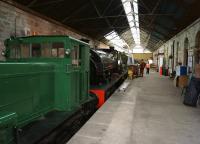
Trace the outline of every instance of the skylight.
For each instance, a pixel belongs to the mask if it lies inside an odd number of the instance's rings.
[[[133,50],[131,51],[134,53],[150,53],[152,52],[147,49],[145,49],[141,46],[135,46]]]
[[[140,34],[139,23],[138,8],[138,0],[122,0],[123,6],[127,17],[127,21],[128,20],[131,32],[136,45],[140,45]]]
[[[117,51],[124,52],[128,53],[128,49],[123,48],[126,47],[128,47],[127,43],[119,37],[117,33],[114,31],[111,32],[104,36],[104,37],[112,43]]]

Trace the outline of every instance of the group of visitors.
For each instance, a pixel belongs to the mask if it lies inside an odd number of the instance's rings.
[[[140,74],[143,78],[144,70],[146,67],[146,74],[149,74],[150,69],[150,65],[149,62],[145,63],[143,59],[142,59],[140,63]]]

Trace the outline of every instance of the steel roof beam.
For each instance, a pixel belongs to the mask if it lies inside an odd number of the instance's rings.
[[[56,0],[50,1],[43,3],[35,5],[34,4],[38,1],[36,0],[35,0],[30,3],[32,3],[31,6],[27,6],[30,7],[35,8],[36,7],[40,7],[47,6],[51,4],[54,4],[66,1],[64,0]],[[35,1],[35,2],[34,3],[34,1]]]
[[[72,12],[70,16],[65,17],[62,21],[62,23],[66,22],[67,21],[76,14],[80,12],[88,6],[89,6],[89,3],[85,3],[87,4],[81,6],[78,10]]]
[[[111,0],[108,5],[104,10],[102,13],[102,16],[104,16],[107,11],[115,0]]]
[[[94,8],[96,12],[99,17],[103,17],[102,16],[97,7],[96,6],[96,5],[93,0],[90,0],[90,2],[93,6],[93,8]],[[112,26],[107,18],[105,18],[105,21],[109,27],[114,29],[113,26]]]
[[[34,0],[30,2],[27,6],[28,7],[30,7],[34,5],[37,1],[38,0]]]

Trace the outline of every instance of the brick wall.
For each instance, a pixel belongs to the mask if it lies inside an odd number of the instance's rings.
[[[95,47],[93,46],[96,45],[97,41],[89,37],[78,32],[74,32],[74,31],[65,27],[60,24],[48,21],[41,18],[30,13],[24,11],[20,9],[6,3],[0,1],[0,60],[4,59],[1,55],[1,53],[4,48],[4,43],[3,45],[4,40],[10,37],[11,36],[19,36],[38,35],[68,35],[73,37],[79,39],[83,38],[91,40],[90,43],[91,47]]]

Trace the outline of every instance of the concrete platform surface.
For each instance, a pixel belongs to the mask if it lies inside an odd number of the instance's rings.
[[[125,92],[121,91],[116,91],[112,96],[92,117],[72,138],[67,144],[200,144],[200,109],[188,107],[183,105],[180,95],[181,91],[173,86],[173,82],[167,77],[161,77],[156,73],[151,73],[150,75],[130,81],[130,84]]]

